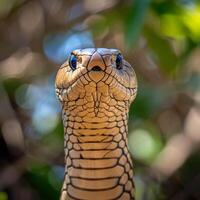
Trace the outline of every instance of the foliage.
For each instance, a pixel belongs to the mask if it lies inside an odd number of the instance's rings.
[[[137,97],[130,109],[129,128],[129,145],[135,168],[136,194],[138,200],[161,199],[200,199],[199,187],[200,181],[199,173],[200,163],[199,147],[200,141],[200,116],[199,112],[200,96],[199,90],[200,86],[200,3],[196,0],[129,0],[125,1],[115,0],[110,1],[102,0],[93,1],[89,0],[78,1],[14,0],[10,1],[2,0],[0,4],[0,93],[0,128],[0,200],[39,199],[58,199],[64,173],[63,154],[63,130],[60,114],[60,107],[54,93],[54,78],[59,65],[64,61],[73,49],[88,47],[99,47],[118,48],[123,52],[124,56],[134,67],[138,78],[139,88]]]

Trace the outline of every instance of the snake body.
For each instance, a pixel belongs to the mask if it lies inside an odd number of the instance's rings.
[[[70,58],[59,68],[56,78],[56,93],[62,105],[62,115],[64,127],[64,135],[65,141],[64,145],[65,151],[65,162],[66,164],[64,181],[61,196],[61,200],[105,200],[112,199],[127,200],[134,199],[134,187],[132,165],[131,158],[128,149],[127,134],[128,130],[127,126],[129,106],[135,98],[137,90],[137,83],[136,76],[133,69],[129,63],[124,60],[120,52],[116,49],[94,48],[79,49],[72,52]]]

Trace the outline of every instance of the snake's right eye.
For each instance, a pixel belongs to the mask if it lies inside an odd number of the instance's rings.
[[[76,69],[77,63],[77,57],[76,56],[72,54],[69,59],[69,64],[72,70],[74,71]]]

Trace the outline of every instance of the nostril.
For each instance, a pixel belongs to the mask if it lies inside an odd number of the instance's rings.
[[[90,70],[95,71],[102,71],[102,70],[99,66],[95,66]]]

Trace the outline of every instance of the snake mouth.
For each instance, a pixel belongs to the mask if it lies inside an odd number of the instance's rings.
[[[97,83],[98,82],[104,77],[105,73],[101,67],[96,65],[97,66],[93,66],[89,71],[88,74],[91,80]]]
[[[93,66],[95,67],[92,67],[91,71],[102,71],[101,67],[97,66]]]

